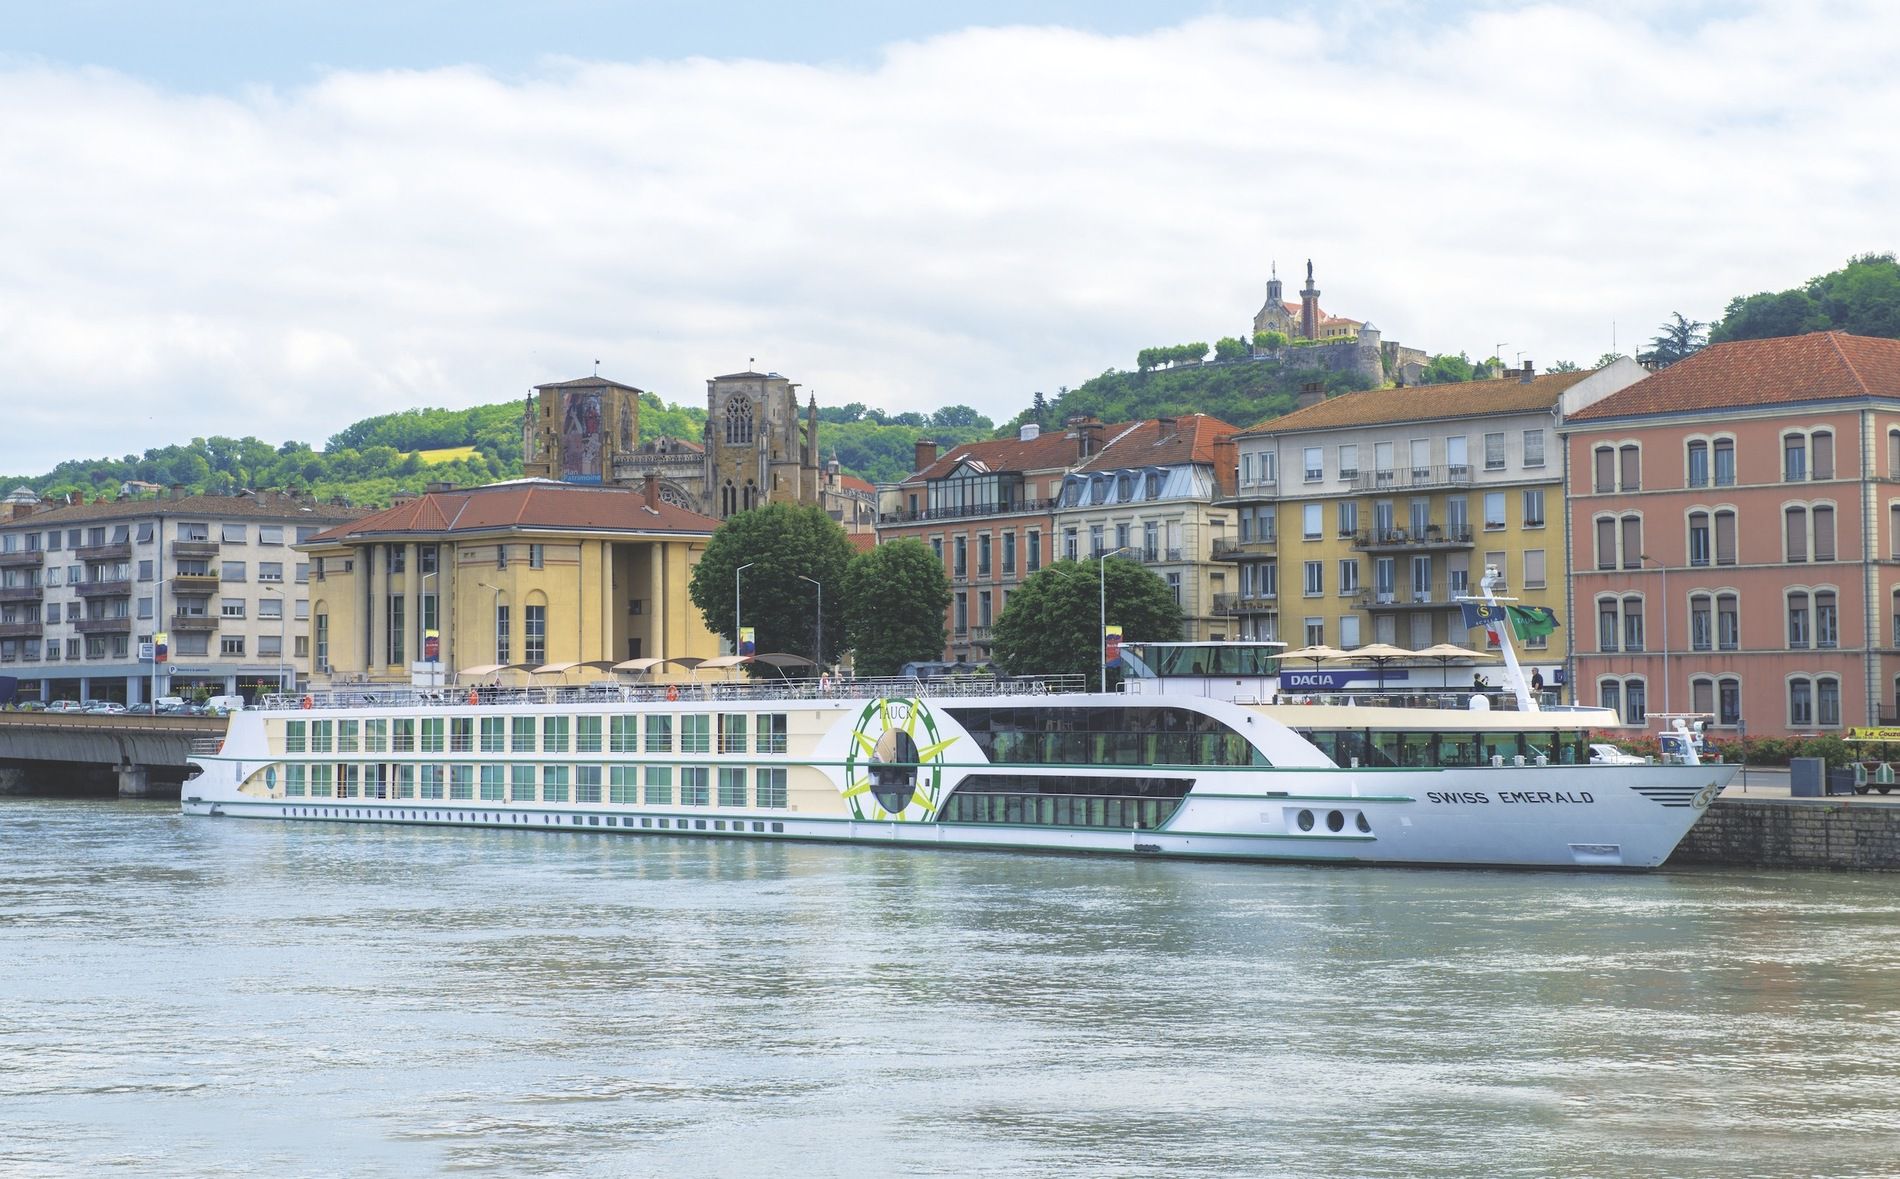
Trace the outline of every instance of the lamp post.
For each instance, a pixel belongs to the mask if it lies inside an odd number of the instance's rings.
[[[1647,554],[1639,554],[1639,561],[1646,563],[1654,561],[1661,575],[1662,653],[1662,672],[1664,692],[1664,714],[1671,713],[1671,689],[1669,673],[1669,623],[1670,603],[1668,594],[1667,565],[1659,559],[1651,557]]]
[[[512,660],[498,658],[501,654],[499,647],[498,618],[499,598],[502,592],[502,588],[486,581],[477,579],[475,583],[478,587],[490,589],[494,595],[491,601],[491,627],[494,631],[494,637],[496,641],[491,648],[495,655],[497,663],[506,663]]]
[[[735,571],[735,620],[734,643],[733,651],[735,655],[742,655],[742,623],[741,588],[742,576],[745,571],[753,566],[757,562],[749,562],[739,566]]]
[[[813,658],[815,667],[822,672],[824,662],[822,648],[823,624],[822,583],[816,579],[805,575],[797,575],[799,579],[813,584],[817,594],[817,610],[814,634],[814,653]]]
[[[1106,627],[1105,562],[1110,557],[1130,550],[1130,546],[1122,546],[1103,552],[1098,557],[1098,649],[1100,656],[1100,691],[1106,694],[1107,644]]]
[[[427,658],[428,633],[431,628],[426,614],[417,619],[419,642],[417,653],[419,660],[428,662],[431,666],[429,673],[430,687],[437,688],[442,687],[442,677],[440,669],[441,621],[441,598],[439,592],[434,599],[434,618],[437,635],[437,650],[435,658]],[[439,568],[419,575],[418,586],[422,603],[426,604],[430,596],[426,593],[427,584],[431,578],[439,578]]]

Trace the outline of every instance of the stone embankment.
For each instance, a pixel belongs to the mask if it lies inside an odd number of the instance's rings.
[[[1712,804],[1667,862],[1671,866],[1706,865],[1712,866],[1900,871],[1900,797],[1841,795],[1815,799],[1789,798],[1783,786],[1779,797],[1769,794],[1738,795],[1733,786]]]

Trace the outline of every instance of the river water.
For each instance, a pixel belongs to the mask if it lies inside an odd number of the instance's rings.
[[[526,832],[371,829],[180,817],[172,804],[0,798],[0,1172],[9,1175],[410,1175],[420,1173],[630,1175],[1890,1176],[1900,1172],[1900,877],[1684,870],[1637,876],[1282,867]]]

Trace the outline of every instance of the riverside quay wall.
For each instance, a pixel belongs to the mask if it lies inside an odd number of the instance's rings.
[[[1731,867],[1811,868],[1900,871],[1900,805],[1856,796],[1851,802],[1845,795],[1827,799],[1741,798],[1730,796],[1715,800],[1669,859],[1669,866],[1701,865]]]

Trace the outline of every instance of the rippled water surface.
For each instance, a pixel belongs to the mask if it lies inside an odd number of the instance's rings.
[[[527,832],[364,829],[181,817],[170,805],[0,798],[0,1173],[236,1175],[479,1173],[690,1175],[1886,1176],[1900,1172],[1900,877],[1691,871],[1629,876],[1271,867]]]

